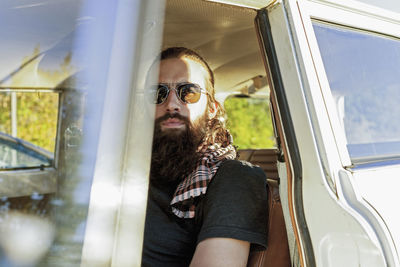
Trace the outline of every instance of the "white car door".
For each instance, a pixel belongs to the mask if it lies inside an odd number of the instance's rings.
[[[271,3],[264,11],[259,12],[258,25],[272,81],[276,108],[287,168],[280,175],[287,190],[282,193],[287,197],[288,223],[293,227],[299,253],[299,263],[303,266],[399,266],[399,257],[396,250],[399,246],[399,223],[395,205],[399,200],[394,188],[398,188],[399,158],[399,119],[400,111],[397,104],[400,99],[399,89],[400,83],[398,70],[400,66],[400,28],[399,13],[354,1],[319,1],[285,0]]]

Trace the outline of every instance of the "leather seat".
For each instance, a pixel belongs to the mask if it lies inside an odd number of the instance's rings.
[[[267,249],[263,251],[254,251],[250,253],[247,266],[254,267],[254,266],[261,267],[291,267],[291,262],[288,241],[282,207],[279,194],[279,179],[276,165],[278,156],[277,150],[273,149],[263,149],[259,150],[245,150],[239,151],[240,155],[240,159],[248,161],[255,165],[260,166],[264,171],[266,173],[268,186],[268,206],[269,218],[267,227],[268,229],[267,236]]]

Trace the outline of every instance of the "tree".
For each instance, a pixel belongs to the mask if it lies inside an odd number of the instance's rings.
[[[227,116],[227,126],[233,137],[234,144],[240,149],[257,148],[267,148],[274,147],[275,145],[274,131],[269,110],[269,105],[267,99],[255,98],[249,98],[233,97],[227,99],[224,104]]]

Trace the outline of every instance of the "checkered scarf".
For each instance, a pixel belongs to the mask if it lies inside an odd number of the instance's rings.
[[[206,193],[208,185],[216,173],[222,162],[228,159],[236,159],[236,151],[233,145],[229,145],[226,147],[222,147],[218,144],[210,146],[202,146],[199,152],[203,155],[200,160],[195,170],[179,184],[170,203],[173,213],[180,218],[195,218],[195,198]]]

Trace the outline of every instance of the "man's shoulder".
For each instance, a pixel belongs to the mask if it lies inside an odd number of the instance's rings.
[[[266,183],[266,177],[264,171],[258,166],[246,161],[238,160],[227,160],[222,163],[217,172],[215,177],[212,179],[218,180],[222,183],[227,182],[231,183],[237,182],[241,183],[245,181],[249,182],[250,180],[254,183],[256,183],[260,185]]]
[[[239,160],[235,159],[236,160],[227,160],[223,162],[218,171],[221,172],[233,172],[246,173],[258,176],[265,177],[265,173],[264,172],[260,167],[249,162],[243,160]]]
[[[221,165],[207,190],[200,207],[201,212],[198,221],[202,224],[200,233],[197,240],[201,241],[213,237],[226,237],[246,241],[266,247],[266,228],[268,217],[268,194],[265,175],[261,168],[246,161],[232,160],[226,160]]]

